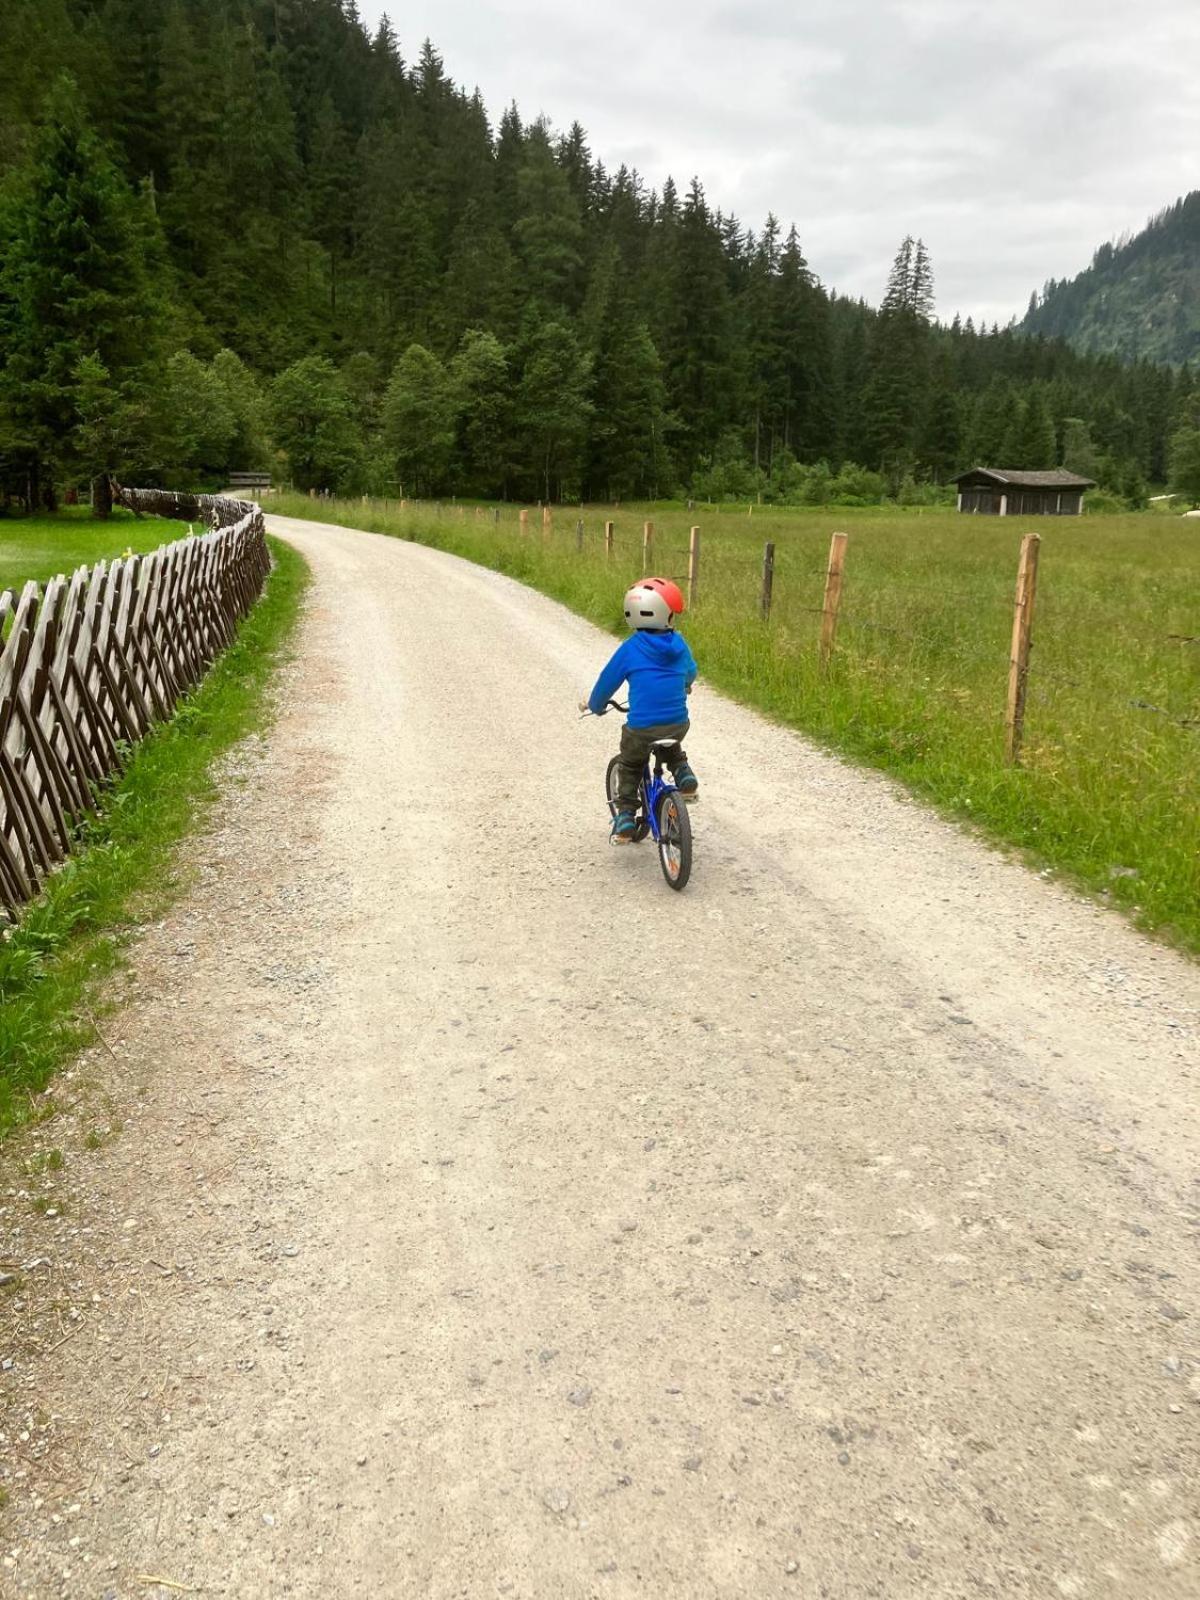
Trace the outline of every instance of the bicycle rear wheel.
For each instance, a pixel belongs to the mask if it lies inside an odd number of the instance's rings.
[[[619,767],[620,756],[613,756],[608,766],[606,776],[606,795],[611,815],[615,818],[618,806],[620,778]],[[644,790],[640,788],[637,809],[637,828],[633,838],[633,842],[641,842],[649,833],[649,826],[645,811]]]
[[[611,814],[615,816],[616,812],[619,793],[619,756],[613,756],[609,762],[606,774],[606,796]]]
[[[677,790],[669,789],[660,799],[658,813],[660,862],[665,880],[673,890],[681,890],[688,882],[692,865],[692,834],[690,818],[682,798]]]

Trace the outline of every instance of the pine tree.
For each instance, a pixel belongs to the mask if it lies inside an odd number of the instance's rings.
[[[1062,465],[1069,471],[1094,480],[1098,477],[1099,465],[1098,454],[1093,443],[1088,425],[1084,419],[1076,417],[1065,417],[1063,425]]]
[[[635,320],[633,303],[617,284],[612,295],[594,349],[594,413],[589,432],[589,448],[586,477],[589,490],[613,500],[640,495],[654,499],[669,488],[672,474],[667,442],[670,423],[667,411],[661,362],[645,324]]]
[[[567,179],[568,185],[575,200],[579,218],[584,222],[588,220],[594,201],[595,169],[583,127],[576,120],[561,143],[558,153],[558,163]]]
[[[322,100],[313,129],[306,188],[311,210],[311,231],[327,252],[329,261],[330,313],[335,323],[338,315],[338,277],[341,264],[352,248],[351,225],[355,210],[355,168],[349,136],[336,110],[331,96],[327,92]]]
[[[928,316],[932,301],[932,275],[925,249],[909,236],[903,240],[892,267],[870,346],[871,373],[863,399],[864,435],[869,466],[880,468],[896,483],[911,467],[927,401],[928,347]]]
[[[517,184],[519,213],[513,231],[528,296],[554,308],[576,304],[581,266],[582,228],[578,206],[565,173],[554,157],[545,123],[539,121],[530,128]]]
[[[44,123],[37,136],[18,191],[7,212],[0,291],[5,359],[0,377],[0,408],[5,414],[4,434],[21,443],[33,475],[51,495],[55,475],[103,471],[117,463],[88,458],[97,433],[84,427],[82,386],[87,383],[93,400],[101,385],[123,408],[134,404],[157,349],[156,324],[164,286],[153,283],[146,261],[146,237],[153,219],[138,217],[138,202],[113,166],[84,116],[76,84],[64,75],[47,98]]]
[[[936,482],[947,482],[965,463],[962,459],[962,422],[958,395],[948,382],[940,382],[935,387],[934,396],[928,416],[920,459],[929,470]]]
[[[671,343],[667,372],[667,402],[680,420],[678,454],[685,475],[690,473],[702,453],[714,445],[729,417],[729,393],[725,382],[731,353],[728,294],[722,245],[699,181],[694,179],[680,215],[667,289],[669,324],[678,331]]]
[[[421,148],[413,132],[386,125],[365,135],[358,154],[361,177],[359,262],[366,280],[370,310],[368,321],[371,342],[386,349],[428,336],[437,292],[438,262],[437,240],[433,220],[420,192],[417,177]]]
[[[1054,426],[1047,413],[1041,390],[1035,386],[1029,392],[1024,404],[1019,429],[1007,465],[1026,471],[1050,469],[1057,464],[1057,449]]]
[[[931,262],[923,240],[917,239],[913,254],[911,281],[907,308],[923,323],[928,324],[933,321],[934,311],[933,276]]]
[[[778,424],[782,441],[804,461],[820,460],[836,448],[838,418],[834,401],[833,366],[828,301],[814,280],[801,251],[795,226],[790,229],[781,256],[776,294],[775,351],[772,365],[777,376],[775,394],[778,410]]]
[[[519,177],[525,154],[525,138],[523,126],[516,105],[512,103],[502,115],[498,128],[495,147],[494,174],[494,191],[497,214],[506,231],[511,229],[519,213]]]
[[[512,252],[501,228],[488,222],[483,207],[473,201],[465,210],[450,244],[448,267],[440,285],[437,323],[444,347],[451,348],[469,328],[485,328],[505,336],[513,330],[516,293],[516,275]]]

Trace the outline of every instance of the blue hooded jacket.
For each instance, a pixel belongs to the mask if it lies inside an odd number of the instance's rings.
[[[686,692],[698,674],[696,664],[683,636],[671,631],[636,631],[619,646],[602,671],[588,701],[589,708],[594,714],[603,715],[607,702],[627,679],[629,686],[628,727],[642,728],[681,723],[688,720]]]

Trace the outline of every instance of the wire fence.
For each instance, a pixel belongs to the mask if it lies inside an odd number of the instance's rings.
[[[847,534],[834,533],[826,560],[814,565],[809,551],[793,552],[766,540],[761,556],[704,542],[700,523],[691,524],[686,545],[674,531],[664,534],[652,518],[595,516],[560,507],[485,506],[410,499],[382,500],[363,497],[368,508],[451,523],[468,523],[594,561],[615,562],[676,581],[685,590],[690,608],[713,599],[754,612],[768,630],[778,615],[819,620],[816,648],[821,671],[834,670],[844,632],[893,646],[903,644],[935,661],[948,657],[982,669],[993,668],[1008,687],[995,704],[1003,720],[1007,761],[1020,764],[1027,699],[1032,690],[1041,705],[1048,691],[1060,688],[1103,698],[1111,711],[1152,717],[1192,734],[1200,727],[1200,707],[1162,704],[1162,695],[1141,687],[1124,693],[1099,690],[1076,673],[1060,671],[1033,653],[1034,614],[1038,596],[1038,533],[1024,535],[1007,622],[998,601],[985,630],[1010,632],[1007,643],[978,639],[979,618],[966,616],[947,627],[945,616],[937,617],[938,630],[880,619],[861,610],[861,586],[846,604],[846,575],[854,559]],[[1162,642],[1178,651],[1200,644],[1200,633],[1164,633]],[[737,514],[725,514],[721,531],[723,537]]]
[[[147,556],[128,556],[0,595],[0,914],[12,921],[36,894],[48,874],[73,850],[84,818],[96,810],[104,785],[126,766],[132,748],[155,724],[169,718],[183,696],[199,683],[260,595],[271,565],[260,507],[226,497],[174,495],[163,491],[117,488],[115,499],[136,512],[208,524],[209,532],[167,544]]]

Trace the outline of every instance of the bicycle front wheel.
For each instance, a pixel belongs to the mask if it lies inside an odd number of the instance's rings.
[[[692,834],[690,818],[678,790],[667,790],[660,799],[658,813],[660,862],[665,880],[673,890],[681,890],[688,882],[692,865]]]

